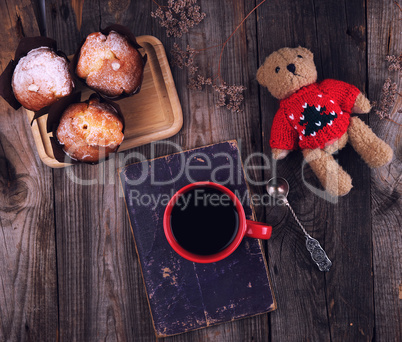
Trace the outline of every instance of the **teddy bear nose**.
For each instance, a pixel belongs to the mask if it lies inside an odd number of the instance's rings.
[[[292,63],[293,64],[289,64],[288,63],[287,68],[290,72],[294,73],[296,69],[295,65]]]

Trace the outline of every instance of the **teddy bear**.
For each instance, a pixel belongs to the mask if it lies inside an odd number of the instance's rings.
[[[356,116],[351,117],[351,113],[369,113],[371,109],[370,101],[354,86],[339,80],[327,79],[317,83],[317,74],[312,52],[306,48],[300,46],[296,48],[286,47],[278,50],[269,55],[257,71],[257,80],[261,86],[265,86],[272,95],[280,101],[279,109],[274,117],[271,132],[270,141],[273,159],[278,160],[283,159],[291,151],[300,148],[305,159],[327,192],[333,196],[344,196],[352,189],[352,180],[350,176],[334,159],[333,153],[341,149],[349,142],[366,163],[371,167],[377,167],[385,165],[392,160],[393,154],[391,147],[373,133],[371,129],[361,120]]]

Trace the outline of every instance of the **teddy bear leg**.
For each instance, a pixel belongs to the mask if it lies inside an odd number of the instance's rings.
[[[349,174],[345,172],[341,166],[336,162],[332,155],[320,149],[303,149],[303,155],[306,161],[310,166],[327,192],[333,196],[344,196],[352,189],[352,180]]]
[[[348,129],[349,141],[356,151],[369,166],[373,168],[388,164],[392,160],[393,154],[391,147],[378,137],[375,134],[364,122],[357,117],[351,117],[350,124]]]

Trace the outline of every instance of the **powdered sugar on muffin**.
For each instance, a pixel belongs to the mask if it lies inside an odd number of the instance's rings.
[[[141,84],[144,65],[142,57],[138,51],[129,43],[125,37],[114,31],[112,31],[106,36],[99,32],[92,33],[87,38],[80,51],[80,56],[76,68],[76,72],[79,77],[86,80],[87,85],[103,94],[113,97],[121,95],[122,93],[131,94],[135,92]]]
[[[25,57],[20,59],[14,71],[12,81],[12,86],[15,97],[25,108],[36,111],[55,102],[60,98],[68,95],[72,92],[74,84],[68,69],[68,63],[66,59],[57,55],[54,51],[47,47],[42,47],[31,50]]]
[[[58,127],[56,134],[60,144],[64,145],[63,150],[73,159],[88,162],[95,162],[115,151],[125,138],[122,131],[123,125],[114,108],[106,103],[100,103],[96,98],[88,103],[78,103],[70,105],[63,114]]]

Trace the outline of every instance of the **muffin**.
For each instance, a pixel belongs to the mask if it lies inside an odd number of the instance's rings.
[[[12,82],[12,87],[15,97],[22,106],[33,111],[37,111],[56,102],[59,99],[70,94],[73,90],[74,85],[68,69],[68,63],[66,59],[58,55],[48,47],[41,47],[32,50],[24,57],[20,59],[13,73]]]
[[[56,133],[57,139],[62,146],[65,153],[73,159],[78,161],[94,163],[106,157],[117,149],[124,139],[123,130],[123,124],[116,110],[110,105],[106,103],[102,103],[97,99],[93,99],[88,102],[71,104],[63,113],[58,127]]]
[[[81,48],[76,68],[76,73],[80,78],[85,79],[87,85],[100,93],[110,97],[117,97],[124,93],[130,95],[136,92],[142,83],[144,63],[141,55],[128,41],[124,36],[114,31],[110,31],[110,33],[106,36],[100,32],[96,32],[89,35]]]

